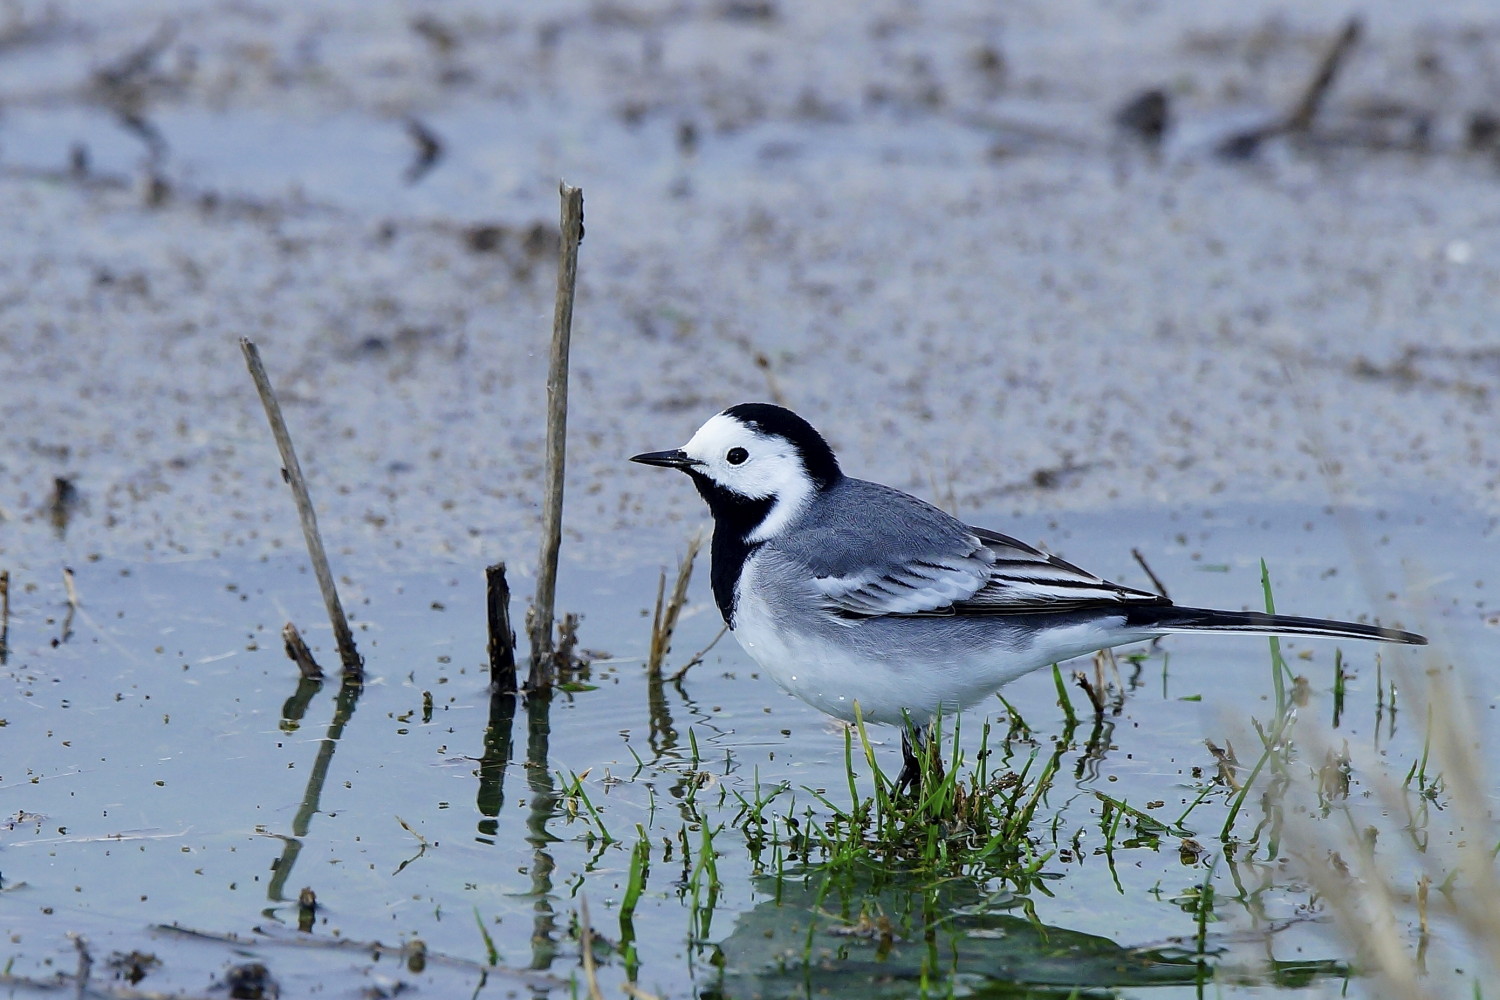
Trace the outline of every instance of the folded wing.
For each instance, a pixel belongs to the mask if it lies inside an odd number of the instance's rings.
[[[974,527],[973,532],[993,558],[989,579],[977,592],[955,604],[954,613],[1022,613],[1069,610],[1116,605],[1170,605],[1170,601],[1163,596],[1118,585],[1008,536]]]
[[[858,481],[861,489],[880,491],[874,509],[903,516],[876,524],[833,523],[810,525],[799,535],[806,547],[793,555],[811,571],[814,591],[829,610],[853,618],[887,615],[991,615],[1035,613],[1128,605],[1170,605],[1163,596],[1117,585],[1006,535],[963,524],[945,513],[907,495]]]

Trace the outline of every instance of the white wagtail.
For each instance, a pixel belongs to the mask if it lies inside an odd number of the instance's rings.
[[[630,461],[686,471],[709,507],[715,523],[711,552],[711,586],[722,617],[747,653],[785,689],[829,715],[853,722],[856,704],[868,722],[923,726],[974,705],[1029,671],[1094,651],[1177,632],[1316,635],[1425,645],[1422,635],[1357,623],[1250,612],[1177,607],[1160,595],[1117,585],[1006,535],[970,526],[903,491],[843,475],[830,446],[806,420],[781,406],[743,402],[708,419],[681,449],[637,454]],[[903,785],[913,782],[917,768],[903,729]]]

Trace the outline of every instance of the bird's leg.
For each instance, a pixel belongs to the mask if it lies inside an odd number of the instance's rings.
[[[902,736],[903,767],[897,778],[895,786],[896,794],[901,795],[910,792],[914,794],[920,790],[921,776],[918,758],[913,751],[912,743],[907,728],[903,727]],[[918,732],[912,728],[911,732]]]
[[[934,738],[935,731],[934,724],[925,727],[909,726],[903,728],[902,735],[903,767],[896,780],[896,790],[898,794],[906,793],[919,794],[927,776],[941,781],[945,774],[939,753],[940,747]],[[925,767],[922,757],[926,758]]]

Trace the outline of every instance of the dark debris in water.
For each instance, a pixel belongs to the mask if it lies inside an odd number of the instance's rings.
[[[106,961],[106,965],[115,972],[115,975],[133,986],[137,985],[151,972],[161,966],[161,960],[153,953],[132,950],[128,952],[114,952]]]
[[[280,995],[280,987],[265,964],[258,962],[249,962],[230,967],[225,973],[220,987],[234,1000],[276,1000]]]
[[[1160,88],[1151,88],[1130,99],[1116,112],[1115,119],[1117,125],[1152,146],[1159,146],[1165,137],[1171,125],[1171,106],[1168,92]]]

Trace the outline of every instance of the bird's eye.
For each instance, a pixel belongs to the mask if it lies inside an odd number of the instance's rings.
[[[726,459],[730,465],[738,465],[742,464],[748,459],[749,455],[746,449],[742,447],[734,447],[729,450],[726,455]]]

